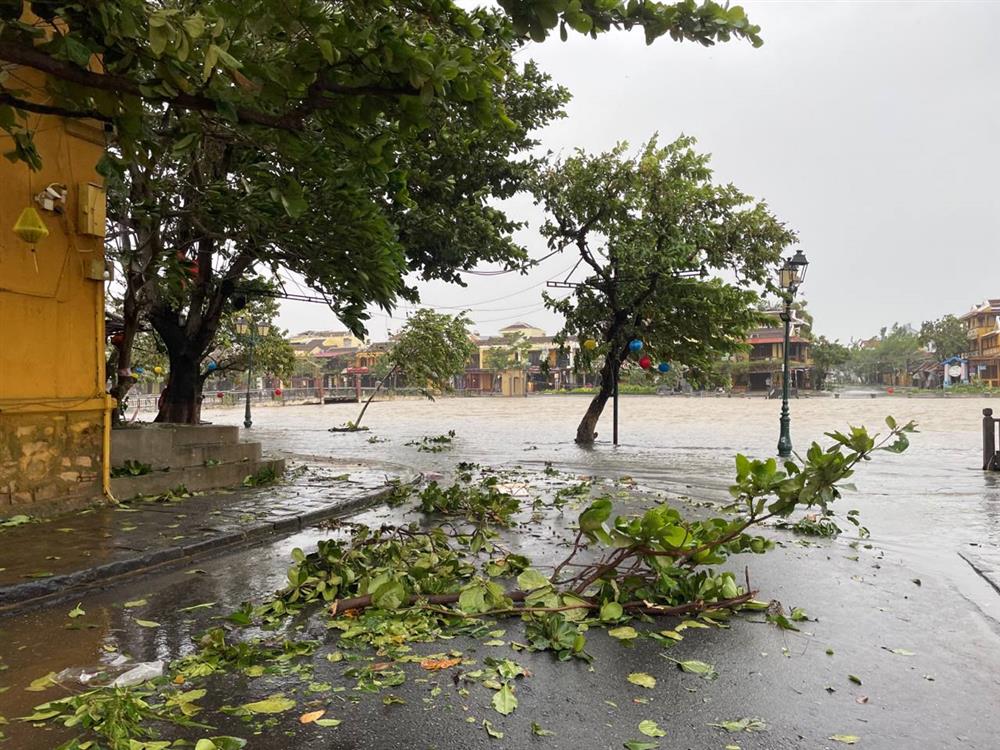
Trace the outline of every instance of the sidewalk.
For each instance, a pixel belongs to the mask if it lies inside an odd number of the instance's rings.
[[[395,480],[406,482],[416,478],[360,465],[327,463],[292,466],[281,481],[265,487],[210,491],[181,497],[170,495],[134,500],[115,506],[98,507],[0,529],[0,613],[24,602],[61,596],[93,586],[104,586],[109,579],[167,564],[181,562],[268,537],[290,535],[310,523],[354,511],[377,502],[389,491],[389,483]]]

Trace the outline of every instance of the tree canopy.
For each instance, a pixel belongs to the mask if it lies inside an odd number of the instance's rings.
[[[923,322],[918,335],[920,343],[925,346],[931,346],[936,355],[942,360],[968,352],[970,345],[965,325],[956,316],[948,314],[938,319]]]
[[[113,247],[120,258],[126,280],[124,366],[141,317],[146,316],[167,347],[170,360],[170,395],[159,418],[169,421],[197,421],[198,365],[213,347],[220,320],[245,275],[257,271],[291,270],[324,295],[339,318],[359,335],[364,329],[369,304],[390,308],[400,296],[416,299],[403,280],[409,272],[457,282],[459,273],[485,261],[517,268],[527,256],[511,237],[518,225],[493,203],[519,191],[538,163],[524,155],[535,144],[530,134],[559,115],[568,95],[532,65],[516,62],[514,55],[528,40],[541,41],[555,29],[590,34],[642,26],[648,42],[666,34],[708,45],[738,37],[759,45],[758,30],[738,7],[726,8],[714,2],[643,3],[596,0],[524,0],[468,9],[448,0],[326,2],[322,0],[184,0],[89,3],[38,0],[0,3],[0,59],[45,73],[45,90],[32,89],[21,76],[0,82],[0,127],[14,138],[9,157],[39,166],[27,115],[35,113],[92,118],[107,124],[110,147],[101,168],[109,179]],[[113,391],[120,397],[131,383],[127,376]]]
[[[586,273],[573,294],[561,299],[547,296],[547,305],[567,319],[558,338],[595,339],[600,345],[593,350],[582,348],[579,360],[586,367],[588,358],[603,355],[602,386],[578,429],[577,442],[592,442],[594,424],[611,392],[613,380],[629,353],[629,340],[638,339],[654,362],[663,361],[710,369],[720,355],[737,350],[750,329],[760,321],[758,288],[768,287],[783,249],[795,241],[795,236],[761,204],[733,186],[715,184],[707,156],[696,152],[694,139],[684,136],[663,147],[653,138],[633,157],[624,143],[596,157],[580,152],[544,170],[536,185],[537,198],[547,212],[542,231],[552,249],[576,252]],[[732,282],[711,275],[719,270],[732,274]]]

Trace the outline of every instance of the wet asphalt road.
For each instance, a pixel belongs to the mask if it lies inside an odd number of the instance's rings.
[[[881,458],[859,473],[857,504],[873,533],[872,548],[851,549],[849,533],[835,541],[802,540],[775,530],[784,546],[767,555],[737,558],[737,565],[747,564],[761,597],[804,608],[817,621],[802,623],[803,633],[782,631],[752,615],[733,618],[730,629],[690,630],[671,651],[646,638],[626,646],[598,631],[587,640],[593,663],[557,663],[547,654],[531,654],[462,638],[414,647],[423,654],[455,649],[479,662],[487,655],[511,657],[532,673],[517,681],[518,710],[505,718],[490,708],[491,691],[472,683],[463,697],[448,674],[429,673],[406,664],[407,682],[387,692],[407,702],[383,704],[384,694],[357,693],[343,663],[331,664],[324,655],[339,648],[320,618],[309,618],[296,636],[322,639],[310,676],[209,678],[202,716],[222,733],[248,737],[251,748],[621,748],[626,740],[644,740],[637,723],[652,718],[665,732],[660,748],[839,748],[832,735],[856,735],[858,748],[998,748],[1000,739],[990,720],[1000,706],[1000,596],[957,555],[978,542],[982,554],[991,554],[999,508],[992,480],[967,468],[978,425],[959,431],[950,422],[925,412],[925,431],[909,456]],[[59,691],[25,692],[31,679],[71,666],[89,666],[120,652],[137,661],[174,658],[192,649],[191,638],[244,601],[281,586],[292,547],[308,547],[327,532],[313,528],[255,550],[238,552],[200,564],[198,573],[182,570],[133,580],[82,601],[87,615],[71,622],[66,616],[74,601],[0,619],[1,686],[0,715],[13,719]],[[539,465],[547,460],[574,472],[631,474],[644,486],[678,495],[716,496],[728,478],[733,445],[717,450],[682,445],[630,444],[612,457],[610,447],[584,452],[537,432],[518,440],[493,423],[479,432],[458,426],[460,440],[449,454],[419,454],[396,433],[389,444],[375,446],[385,461],[434,470],[494,453],[497,463]],[[258,414],[261,436],[295,454],[334,450],[332,441],[319,434],[320,417],[329,421],[329,410],[287,408]],[[424,404],[378,404],[372,410],[389,411],[407,435],[436,434],[490,406],[446,401],[427,411]],[[210,709],[222,702],[238,704],[281,691],[299,703],[273,726],[256,727]],[[55,747],[62,736],[16,722],[4,727],[10,747],[27,750]],[[714,664],[720,677],[710,682],[679,671],[662,654]],[[771,439],[765,413],[736,436],[749,449]],[[732,734],[707,725],[747,717],[764,720],[766,732]],[[334,729],[299,725],[297,715],[319,706],[344,723]],[[528,554],[539,554],[548,530],[542,526],[522,540]],[[632,671],[647,671],[659,680],[652,691],[628,683]],[[711,428],[687,415],[689,442],[697,443]],[[879,412],[906,417],[905,401],[878,402]],[[506,642],[523,640],[517,620],[500,623]],[[308,693],[308,682],[326,682],[343,692]],[[375,524],[394,516],[383,509],[368,512],[362,520]],[[546,409],[564,409],[528,398],[536,419]],[[659,405],[663,398],[644,408],[688,410],[685,403]],[[481,724],[487,718],[505,737],[490,738]],[[340,454],[373,449],[341,443],[335,444]],[[125,611],[122,602],[147,598],[147,606]],[[160,628],[140,628],[135,618],[159,621]],[[532,736],[532,721],[556,734]],[[824,427],[840,426],[839,414],[826,415]],[[214,606],[182,613],[179,608],[209,602]],[[915,404],[928,413],[944,406]],[[965,458],[964,465],[951,466],[948,458]],[[667,627],[662,621],[639,629]]]

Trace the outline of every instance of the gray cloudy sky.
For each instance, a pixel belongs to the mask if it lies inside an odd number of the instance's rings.
[[[762,27],[763,48],[735,42],[710,48],[663,39],[647,48],[640,34],[611,33],[596,41],[578,37],[531,46],[525,53],[574,94],[566,117],[542,133],[543,146],[559,154],[578,146],[594,151],[607,149],[620,139],[638,145],[656,131],[668,140],[683,132],[698,137],[700,148],[711,153],[717,177],[767,201],[778,216],[797,231],[811,264],[804,290],[820,333],[845,340],[875,334],[881,326],[963,312],[988,296],[1000,297],[997,244],[1000,215],[1000,48],[994,38],[1000,18],[1000,2],[807,2],[744,0],[750,18]],[[424,303],[440,307],[469,306],[478,331],[486,335],[520,319],[555,332],[561,319],[541,307],[545,280],[563,276],[575,259],[569,255],[550,258],[528,276],[470,277],[467,289],[436,283],[421,286]],[[331,312],[320,305],[285,302],[279,323],[292,332],[339,327]],[[369,329],[376,341],[403,324],[406,306],[389,317],[378,311]],[[526,200],[511,204],[512,214],[538,225],[538,211]],[[520,237],[537,258],[545,253],[543,241],[531,230]]]

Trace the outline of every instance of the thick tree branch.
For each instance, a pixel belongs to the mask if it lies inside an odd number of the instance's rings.
[[[104,122],[112,122],[110,118],[94,110],[75,110],[57,106],[29,101],[14,96],[8,92],[0,91],[0,104],[6,104],[18,109],[38,114],[58,116],[77,119],[92,119]]]

